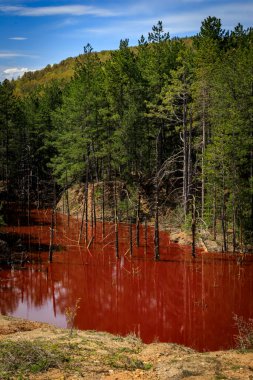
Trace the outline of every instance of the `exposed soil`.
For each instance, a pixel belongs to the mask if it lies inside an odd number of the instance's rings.
[[[4,316],[0,316],[0,344],[7,342],[15,343],[20,342],[46,343],[48,348],[52,346],[62,351],[69,359],[65,365],[61,363],[43,372],[33,373],[27,371],[21,377],[17,370],[7,377],[2,378],[14,379],[49,380],[80,379],[122,380],[133,379],[161,380],[170,379],[178,380],[183,378],[194,379],[253,379],[253,352],[225,351],[200,353],[185,347],[173,344],[161,343],[144,344],[134,336],[128,336],[124,338],[105,333],[90,331],[75,331],[70,337],[70,330],[61,329],[45,324]]]
[[[182,245],[192,245],[192,238],[190,228],[182,230],[182,226],[185,222],[183,214],[178,209],[174,209],[164,205],[159,212],[159,228],[168,232],[172,242]],[[75,184],[66,191],[61,197],[57,205],[57,210],[61,212],[81,219],[83,211],[83,204],[85,189],[84,184]],[[128,210],[129,216],[135,222],[137,204],[136,199],[137,193],[131,195],[124,182],[117,181],[116,186],[116,190],[118,202],[118,215],[119,221],[127,221],[126,215],[126,206],[125,202],[131,198],[130,205]],[[202,226],[198,226],[195,239],[196,246],[207,252],[221,252],[223,244],[223,237],[221,233],[217,233],[215,241],[210,231]],[[147,218],[148,224],[154,226],[154,214],[153,205],[154,195],[151,190],[150,194],[142,188],[140,194],[140,219],[142,222]],[[98,182],[93,185],[89,183],[88,190],[88,219],[91,215],[90,211],[93,206],[93,199],[95,199],[94,204],[96,211],[96,217],[101,221],[102,207],[102,182]],[[106,182],[104,185],[104,217],[106,221],[114,220],[114,182]],[[227,241],[228,251],[233,251],[233,241],[231,231],[228,231]],[[252,252],[253,246],[243,247],[244,252]],[[243,248],[238,246],[236,250],[241,252]]]

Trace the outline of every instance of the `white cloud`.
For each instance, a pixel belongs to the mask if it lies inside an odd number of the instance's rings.
[[[67,6],[62,5],[62,6],[35,7],[30,7],[8,6],[0,6],[0,11],[21,16],[47,16],[68,15],[77,16],[88,15],[92,15],[102,17],[114,16],[118,16],[118,13],[107,9],[92,6],[78,5],[65,5]]]
[[[157,20],[162,20],[165,31],[168,31],[172,37],[179,35],[189,36],[198,33],[203,20],[209,16],[214,16],[221,19],[223,28],[232,30],[240,21],[245,27],[247,27],[252,24],[253,2],[251,3],[243,3],[239,4],[235,3],[225,4],[217,4],[204,6],[190,11],[176,11],[164,13],[159,11],[153,13],[152,17],[145,17],[132,20],[125,19],[125,20],[119,22],[114,20],[103,27],[85,28],[77,30],[77,33],[91,33],[99,35],[117,35],[136,39],[140,38],[141,34],[147,35],[151,30],[152,26],[157,24]]]
[[[30,70],[27,69],[29,68],[20,68],[14,67],[16,68],[9,68],[4,70],[3,72],[8,75],[19,75],[24,73]]]
[[[25,56],[23,54],[15,53],[4,52],[0,52],[0,58],[10,58],[17,57],[21,57]]]
[[[20,41],[27,40],[27,38],[25,37],[10,37],[7,39],[12,40]]]
[[[0,73],[0,80],[9,79],[9,80],[18,78],[19,77],[23,76],[23,74],[29,71],[34,71],[36,70],[31,70],[27,68],[23,67],[22,68],[14,67],[10,67],[12,68],[7,68],[3,70]]]
[[[14,58],[21,57],[34,58],[38,58],[38,56],[34,55],[25,54],[14,52],[0,52],[0,59],[3,58]]]
[[[75,18],[71,17],[73,18],[67,18],[62,21],[58,23],[54,23],[52,27],[54,29],[59,29],[61,28],[73,26],[79,24],[79,20]]]

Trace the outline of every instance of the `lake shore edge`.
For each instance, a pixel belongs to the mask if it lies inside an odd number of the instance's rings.
[[[252,379],[253,373],[253,352],[232,350],[199,353],[190,348],[171,343],[158,343],[144,344],[138,337],[131,335],[124,337],[104,332],[74,330],[71,336],[70,329],[63,329],[44,323],[34,322],[19,318],[0,315],[0,356],[7,352],[5,347],[14,348],[17,352],[21,345],[23,355],[29,345],[29,354],[22,366],[19,362],[19,367],[14,365],[15,371],[9,368],[8,372],[0,363],[0,379],[34,379],[38,380],[55,379],[108,379],[112,380],[141,379],[157,380],[170,379],[182,379],[186,377],[190,379]],[[43,358],[44,367],[36,358],[32,360],[33,349],[44,351]],[[52,362],[52,354],[55,358],[57,353],[59,358]]]

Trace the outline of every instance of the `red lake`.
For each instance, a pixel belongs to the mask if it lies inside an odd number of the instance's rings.
[[[60,327],[66,327],[66,307],[73,307],[79,298],[79,307],[75,321],[75,328],[104,331],[120,335],[135,334],[148,343],[153,341],[178,343],[203,351],[234,348],[234,336],[237,332],[234,320],[234,315],[243,316],[246,320],[253,317],[253,255],[246,255],[243,263],[238,263],[234,254],[214,254],[198,252],[196,260],[191,257],[191,248],[170,243],[168,233],[160,232],[160,261],[154,261],[154,230],[149,226],[147,245],[144,239],[144,227],[140,231],[140,248],[134,246],[132,257],[129,251],[129,225],[119,223],[119,258],[115,258],[114,225],[109,223],[105,225],[104,239],[102,235],[102,226],[99,222],[92,230],[89,225],[88,244],[78,244],[80,221],[72,217],[68,228],[66,216],[58,214],[54,242],[56,249],[53,256],[53,263],[48,263],[51,215],[49,210],[36,210],[31,213],[31,226],[27,226],[25,221],[17,211],[3,231],[20,235],[28,251],[29,262],[19,269],[0,269],[0,310],[2,314],[51,323]],[[133,241],[135,237],[135,226],[133,225]]]

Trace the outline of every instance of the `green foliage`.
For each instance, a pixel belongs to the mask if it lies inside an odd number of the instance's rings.
[[[221,20],[215,17],[208,16],[203,22],[202,22],[199,35],[197,35],[201,38],[206,39],[218,40],[221,39],[224,35],[225,31],[221,29]]]
[[[69,357],[61,350],[59,348],[44,342],[32,342],[24,340],[15,341],[10,341],[0,342],[0,375],[1,379],[9,379],[13,377],[13,375],[22,377],[23,376],[27,378],[28,374],[46,371],[51,368],[59,368],[69,361]]]
[[[148,38],[149,42],[154,43],[158,43],[169,40],[170,36],[169,37],[169,33],[165,33],[163,29],[162,21],[158,21],[157,25],[154,25],[152,28],[152,32],[148,34]]]
[[[152,369],[152,364],[150,363],[146,363],[138,359],[133,358],[129,356],[124,352],[123,353],[116,351],[118,352],[114,352],[106,358],[106,364],[107,364],[111,367],[119,369],[124,369],[129,371],[133,371],[137,369],[148,370]]]
[[[14,83],[6,80],[0,85],[0,139],[1,143],[0,148],[0,180],[7,184],[7,191],[9,191],[11,187],[11,179],[15,179],[17,175],[24,151],[23,143],[25,138],[24,133],[24,129],[25,117],[20,103],[14,96]]]
[[[165,32],[161,21],[154,25],[147,37],[141,36],[138,47],[129,47],[129,39],[121,40],[117,51],[94,53],[90,44],[84,46],[84,53],[74,60],[69,59],[54,67],[48,66],[42,72],[28,73],[16,82],[3,82],[0,86],[0,180],[6,181],[8,188],[17,188],[24,200],[30,189],[39,193],[40,182],[52,177],[60,187],[67,187],[76,182],[121,180],[133,188],[145,187],[153,210],[154,198],[154,177],[158,181],[159,195],[164,205],[182,210],[179,219],[184,223],[190,223],[192,199],[196,199],[196,212],[201,225],[212,227],[221,226],[224,238],[224,249],[228,230],[233,229],[235,249],[239,241],[246,246],[252,242],[253,221],[252,136],[253,104],[252,89],[253,34],[251,28],[245,30],[239,23],[232,32],[223,30],[220,18],[208,16],[201,24],[199,34],[192,40],[170,39],[169,33]],[[123,201],[119,205],[119,211],[125,212],[128,205]]]

